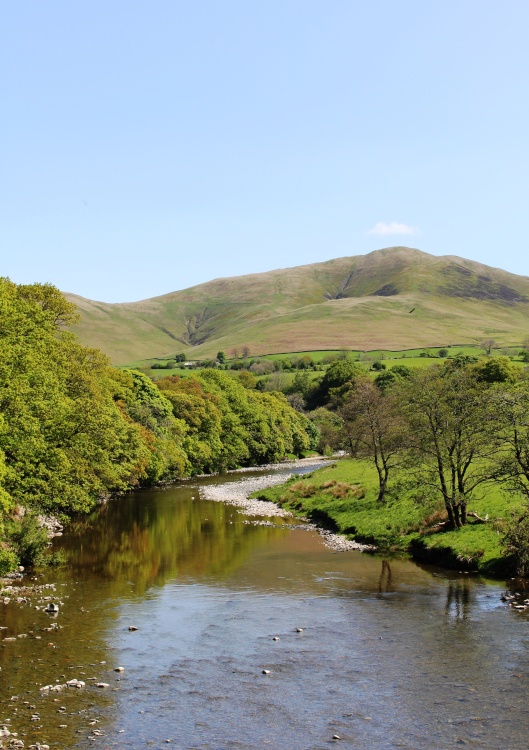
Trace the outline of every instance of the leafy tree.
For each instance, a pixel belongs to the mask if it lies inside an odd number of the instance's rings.
[[[224,351],[218,351],[216,357],[220,364],[225,364],[227,359],[226,355]]]
[[[441,358],[446,358],[448,355],[448,349],[444,348],[442,348],[438,350],[438,357]]]
[[[344,437],[352,456],[371,460],[376,467],[379,483],[378,502],[383,502],[386,493],[391,472],[400,464],[407,437],[407,427],[394,398],[382,394],[380,389],[368,379],[359,379],[344,401],[340,411],[344,424],[343,431]]]
[[[526,508],[523,512],[514,514],[508,523],[502,537],[502,545],[507,557],[511,559],[513,565],[514,571],[517,575],[527,577],[529,574],[529,508]]]
[[[517,366],[507,357],[493,357],[475,365],[475,370],[479,380],[489,383],[515,382],[519,373]]]
[[[339,398],[346,389],[344,386],[349,386],[353,383],[355,379],[365,374],[365,368],[359,363],[349,360],[339,360],[330,365],[326,371],[320,383],[312,397],[312,403],[317,406],[328,403],[331,397]]]
[[[287,390],[287,393],[292,394],[297,393],[306,398],[308,394],[311,387],[311,379],[310,374],[306,371],[297,372],[291,385]]]
[[[472,355],[459,353],[449,359],[446,365],[455,368],[463,368],[470,364],[478,362],[478,358]]]
[[[476,488],[495,477],[491,460],[497,453],[499,446],[499,430],[489,399],[485,396],[486,385],[478,380],[475,373],[468,368],[443,368],[439,366],[433,366],[420,372],[411,380],[405,381],[398,386],[402,409],[409,420],[413,461],[423,483],[432,487],[442,496],[451,526],[455,528],[465,524],[467,520],[467,505]]]
[[[409,378],[413,376],[413,370],[405,365],[396,365],[391,368],[391,373],[395,375],[399,376],[403,378]]]
[[[319,407],[310,413],[310,419],[319,431],[319,441],[316,448],[322,453],[331,452],[338,449],[342,443],[343,437],[342,431],[343,425],[343,420],[340,415],[324,407]]]
[[[503,480],[511,490],[522,493],[529,502],[529,384],[526,380],[515,384],[507,382],[495,384],[490,392],[491,405],[494,412],[497,423],[501,430],[501,449],[496,458],[497,478]]]
[[[241,370],[238,375],[238,381],[244,388],[249,389],[255,389],[257,384],[257,379],[255,375],[247,370]]]

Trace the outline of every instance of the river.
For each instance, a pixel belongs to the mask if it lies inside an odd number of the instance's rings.
[[[454,747],[527,749],[529,734],[529,618],[506,607],[499,597],[506,588],[502,583],[420,566],[406,560],[387,560],[358,552],[336,552],[325,547],[318,532],[285,527],[285,519],[274,519],[274,526],[255,525],[234,507],[199,498],[200,484],[239,481],[240,475],[183,482],[168,489],[143,491],[110,501],[90,518],[78,520],[54,546],[65,551],[69,565],[26,575],[22,585],[56,585],[21,603],[0,604],[0,723],[14,734],[2,741],[21,740],[26,748],[39,743],[58,748],[162,748],[319,750],[334,745],[364,750],[443,750]],[[85,687],[41,692],[41,686],[62,684],[71,679],[83,680]],[[56,617],[43,612],[47,596],[60,607]]]

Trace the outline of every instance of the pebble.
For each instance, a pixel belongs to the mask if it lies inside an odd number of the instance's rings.
[[[85,687],[85,682],[75,678],[71,680],[70,680],[66,683],[68,687],[81,688]]]
[[[98,682],[97,684],[96,682],[96,687],[99,688],[108,688],[109,686],[109,684],[104,682]]]
[[[279,637],[275,636],[271,638],[273,639],[271,640],[275,641],[279,641],[280,639]]]
[[[271,673],[270,670],[264,669],[263,668],[262,673],[263,675],[267,675]]]
[[[128,630],[131,631],[135,631],[139,630],[139,628],[135,626],[132,626],[132,625],[128,627]]]
[[[116,672],[121,673],[125,671],[125,668],[121,666],[114,668],[115,673]]]

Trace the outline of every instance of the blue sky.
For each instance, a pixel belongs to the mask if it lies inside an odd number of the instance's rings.
[[[529,3],[525,0],[428,0],[266,0],[158,0],[151,2],[132,0],[30,0],[3,4],[0,10],[1,129],[0,152],[0,274],[19,282],[48,281],[67,291],[110,302],[138,300],[216,278],[309,263],[394,245],[409,245],[434,254],[455,254],[529,276],[529,100],[526,93],[529,70]]]

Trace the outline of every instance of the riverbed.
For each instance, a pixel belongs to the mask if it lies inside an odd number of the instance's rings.
[[[271,748],[315,750],[333,745],[370,750],[401,748],[443,750],[453,747],[526,749],[529,732],[529,618],[508,608],[500,598],[507,585],[356,551],[339,552],[326,546],[317,531],[299,528],[295,518],[247,516],[235,506],[204,498],[212,486],[241,482],[242,474],[184,482],[167,489],[143,491],[110,501],[91,517],[79,520],[53,545],[67,554],[68,566],[25,576],[22,585],[49,586],[23,601],[0,604],[0,724],[12,733],[2,740],[61,748]],[[84,686],[42,690],[74,680]],[[52,602],[60,608],[56,614],[43,611]],[[263,471],[243,475],[258,480]]]

